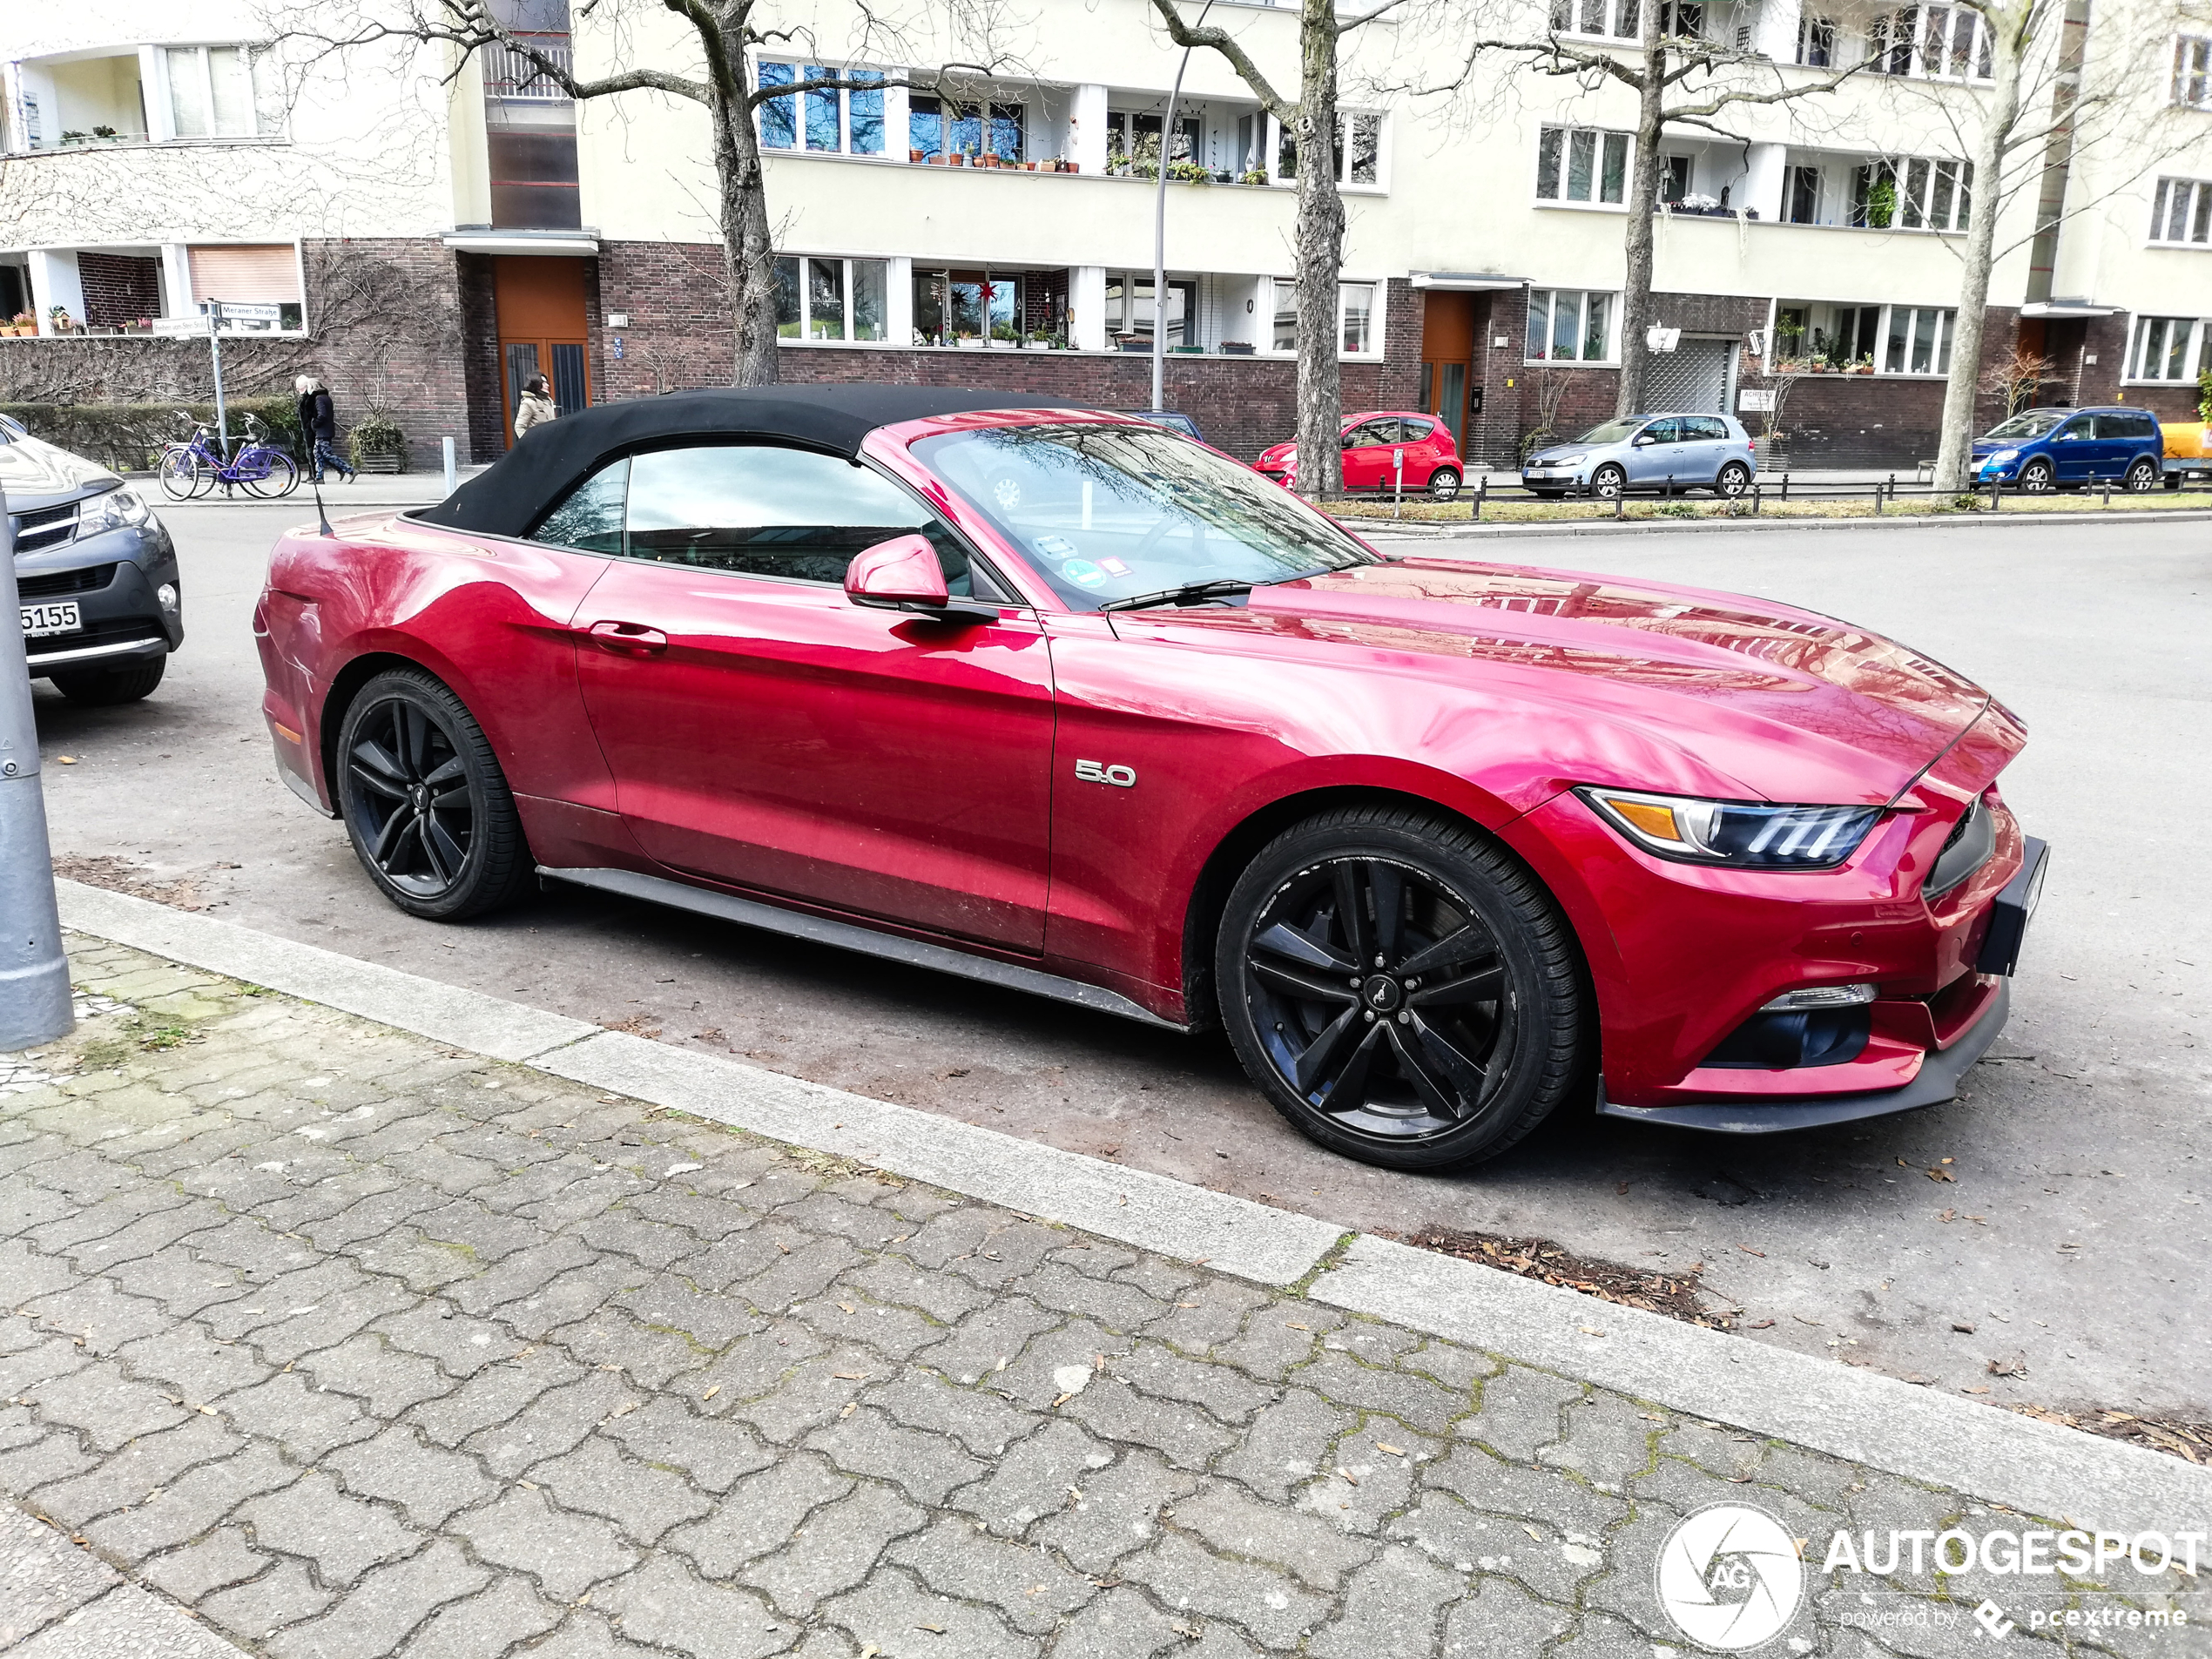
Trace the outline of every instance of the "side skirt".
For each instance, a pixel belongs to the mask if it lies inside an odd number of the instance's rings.
[[[607,868],[555,868],[539,866],[541,877],[684,909],[778,934],[880,957],[1060,1001],[1186,1035],[1190,1028],[1161,1019],[1131,1000],[1110,990],[1036,969],[819,916],[797,912],[642,873]]]

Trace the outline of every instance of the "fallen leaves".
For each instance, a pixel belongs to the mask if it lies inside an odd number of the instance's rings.
[[[1406,1244],[1540,1281],[1620,1305],[1642,1309],[1709,1329],[1734,1329],[1734,1311],[1708,1307],[1704,1299],[1709,1294],[1696,1279],[1705,1264],[1701,1261],[1683,1271],[1656,1273],[1595,1258],[1575,1256],[1554,1241],[1541,1238],[1518,1238],[1468,1231],[1438,1230],[1390,1235]]]
[[[706,1388],[701,1396],[702,1402],[711,1399],[716,1394],[719,1393],[722,1386],[718,1384],[714,1384]]]
[[[1375,1444],[1378,1450],[1393,1456],[1403,1457],[1407,1455],[1403,1449],[1386,1442],[1377,1441]]]
[[[1950,1171],[1939,1165],[1928,1169],[1925,1172],[1932,1181],[1955,1183],[1956,1178]]]
[[[2015,1354],[2008,1357],[1993,1358],[1987,1360],[1986,1368],[1988,1373],[1999,1377],[2024,1377],[2028,1370],[2023,1354]]]
[[[1765,1258],[1767,1252],[1747,1244],[1739,1243],[1737,1248],[1742,1251],[1756,1258]]]

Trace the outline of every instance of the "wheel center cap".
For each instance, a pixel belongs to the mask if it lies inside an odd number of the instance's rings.
[[[1379,1012],[1388,1012],[1397,1008],[1403,998],[1402,988],[1398,981],[1386,974],[1375,974],[1366,981],[1362,989],[1362,999],[1368,1007]]]
[[[430,804],[431,792],[428,786],[419,784],[411,790],[413,803],[418,811],[427,811]]]

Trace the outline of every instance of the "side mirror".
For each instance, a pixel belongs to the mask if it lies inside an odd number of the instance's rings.
[[[853,604],[889,609],[945,610],[949,602],[949,594],[936,550],[925,536],[911,533],[871,546],[853,557],[843,581],[846,596]]]
[[[1633,441],[1634,447],[1646,447],[1656,443],[1658,438],[1653,434],[1646,430],[1636,435]]]

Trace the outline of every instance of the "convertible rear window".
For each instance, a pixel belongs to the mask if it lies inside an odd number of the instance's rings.
[[[912,451],[986,517],[1073,609],[1090,609],[1106,601],[1215,580],[1258,585],[1372,562],[1372,557],[1343,530],[1279,486],[1210,448],[1151,426],[1074,423],[981,428],[920,440]]]
[[[743,575],[840,584],[853,556],[875,543],[919,531],[936,544],[950,591],[963,597],[978,592],[964,547],[922,502],[880,474],[819,452],[763,444],[726,444],[657,450],[617,460],[584,481],[547,516],[531,539],[587,551]],[[982,596],[999,597],[986,579]]]

